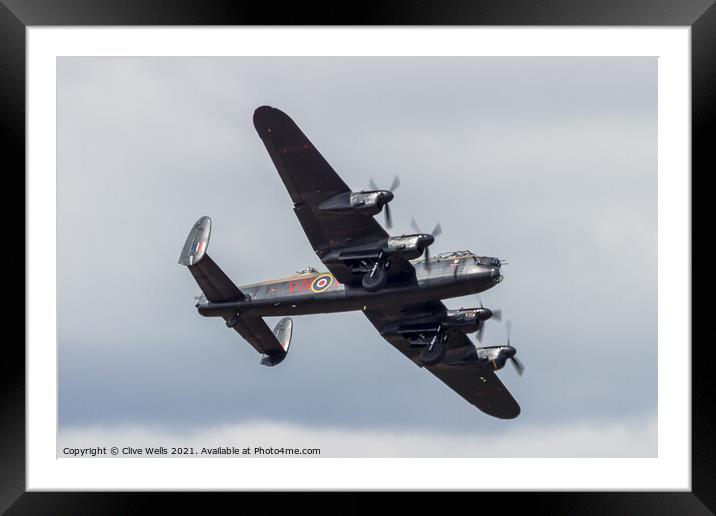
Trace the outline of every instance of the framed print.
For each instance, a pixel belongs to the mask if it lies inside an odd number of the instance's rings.
[[[35,512],[50,503],[67,511],[124,509],[155,491],[445,491],[500,506],[509,491],[540,512],[634,511],[708,513],[715,506],[708,363],[703,346],[691,338],[692,169],[706,169],[712,159],[706,134],[713,123],[713,61],[715,9],[709,2],[606,6],[560,2],[536,13],[523,3],[408,7],[394,2],[348,19],[329,10],[271,12],[233,5],[180,3],[172,8],[3,1],[3,104],[9,169],[25,171],[25,340],[8,339],[3,391],[2,508],[12,513]],[[355,510],[376,502],[353,495]]]

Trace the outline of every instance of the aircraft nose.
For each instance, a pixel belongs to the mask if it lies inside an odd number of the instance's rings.
[[[500,267],[491,267],[489,270],[489,276],[490,280],[496,284],[500,283],[503,279],[503,277],[499,268]]]
[[[429,234],[425,234],[421,236],[421,241],[424,246],[428,246],[433,244],[435,240],[434,236]]]

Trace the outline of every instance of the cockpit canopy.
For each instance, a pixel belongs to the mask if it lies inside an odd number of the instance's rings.
[[[437,255],[437,260],[444,260],[449,259],[460,258],[468,256],[475,256],[474,253],[468,250],[461,250],[463,251],[458,251],[444,252]]]
[[[501,261],[499,259],[492,257],[480,256],[482,257],[475,257],[475,260],[477,264],[482,265],[498,267],[501,265]]]
[[[430,259],[431,262],[435,261],[439,262],[465,258],[471,256],[476,264],[493,267],[499,267],[502,265],[502,261],[498,258],[483,256],[478,256],[470,250],[462,250],[458,251],[442,252]],[[421,259],[411,260],[411,263],[419,263],[424,261],[423,257],[419,258]]]
[[[462,250],[460,251],[444,252],[437,255],[436,260],[441,261],[467,257],[472,257],[476,264],[497,267],[501,266],[501,262],[498,258],[483,256],[478,256],[469,250]]]

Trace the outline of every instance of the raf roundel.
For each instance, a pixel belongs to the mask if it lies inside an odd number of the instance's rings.
[[[319,293],[327,290],[333,283],[333,277],[328,274],[322,274],[314,279],[311,284],[311,290],[316,293]]]

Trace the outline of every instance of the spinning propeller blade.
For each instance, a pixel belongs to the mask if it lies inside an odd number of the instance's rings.
[[[391,205],[387,204],[384,207],[385,219],[386,227],[389,229],[393,228],[392,227],[392,218],[390,210],[390,206]]]
[[[389,189],[389,191],[393,192],[394,191],[400,186],[400,180],[398,175],[396,174],[392,183]]]
[[[425,266],[428,270],[430,267],[430,247],[428,244],[424,249],[425,262]],[[434,238],[438,236],[442,233],[442,228],[440,223],[437,223],[431,233],[428,233]],[[414,218],[411,218],[411,226],[413,230],[417,233],[421,234],[425,234],[420,228]]]
[[[516,349],[512,348],[514,352],[510,358],[511,361],[517,372],[519,376],[522,376],[525,368],[523,364],[514,356],[516,353]],[[505,323],[507,335],[507,346],[512,347],[510,343],[511,321],[507,320]]]
[[[438,222],[430,234],[434,237],[435,237],[439,236],[442,232],[441,224],[439,223]]]
[[[519,376],[522,376],[524,371],[524,367],[522,363],[515,357],[514,356],[509,360],[511,360]]]
[[[502,313],[501,309],[490,309],[491,314],[490,319],[494,319],[501,322],[502,317]],[[487,321],[486,320],[481,323],[480,328],[476,334],[477,341],[481,343],[483,338],[485,325]],[[476,297],[479,303],[479,308],[485,308],[482,301],[480,296],[478,294]]]
[[[480,342],[481,344],[484,333],[485,325],[485,321],[482,321],[479,329],[476,334],[476,338],[479,344]]]
[[[384,205],[385,221],[386,226],[388,229],[392,228],[392,218],[389,203],[386,202]],[[397,189],[400,184],[400,180],[398,175],[396,175],[390,187],[387,191],[392,192]],[[371,177],[369,180],[369,188],[373,191],[377,191],[381,190],[377,185]]]

